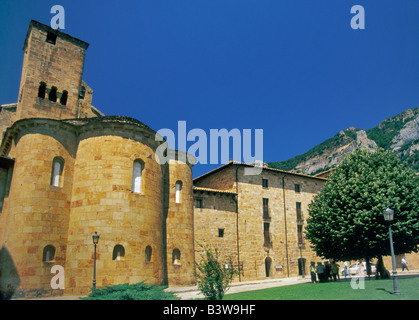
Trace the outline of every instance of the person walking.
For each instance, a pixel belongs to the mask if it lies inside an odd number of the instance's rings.
[[[344,275],[346,280],[346,276],[348,276],[352,278],[352,277],[348,272],[348,263],[345,261],[343,265],[344,269]]]
[[[406,267],[407,271],[409,271],[408,267],[407,266],[407,262],[404,256],[401,261],[402,263],[402,270],[403,272]]]
[[[315,262],[311,262],[310,266],[311,282],[313,283],[317,283],[316,272]]]

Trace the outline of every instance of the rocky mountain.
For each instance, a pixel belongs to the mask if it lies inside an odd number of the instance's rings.
[[[351,127],[338,133],[333,137],[325,141],[304,153],[293,158],[279,162],[272,162],[268,163],[269,167],[274,168],[313,175],[334,167],[342,161],[345,155],[353,151],[357,148],[372,150],[379,147],[389,150],[394,150],[402,160],[407,161],[415,170],[419,172],[419,107],[408,109],[397,115],[384,120],[374,128],[366,130]]]

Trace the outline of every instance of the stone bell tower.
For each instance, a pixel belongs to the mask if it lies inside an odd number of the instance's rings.
[[[85,42],[36,21],[31,20],[23,48],[24,58],[16,114],[16,120],[24,118],[42,118],[63,119],[79,117],[79,101],[84,99],[87,93],[82,81],[85,54],[89,44]]]

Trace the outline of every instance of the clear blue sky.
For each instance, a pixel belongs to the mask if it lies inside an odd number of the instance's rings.
[[[57,3],[66,9],[65,32],[90,43],[85,62],[84,80],[94,89],[93,105],[108,115],[123,115],[136,118],[154,129],[171,128],[176,132],[178,121],[187,121],[187,129],[200,128],[209,133],[209,129],[264,129],[264,161],[281,161],[302,153],[350,126],[366,129],[376,126],[379,122],[408,108],[419,106],[419,0],[392,1],[382,0],[252,0],[154,0],[120,1],[42,1],[0,0],[0,104],[17,102],[23,55],[22,48],[29,22],[33,19],[49,25],[52,15],[49,9]],[[365,7],[365,30],[353,30],[350,25],[352,6],[358,4]],[[199,165],[194,168],[195,177],[215,167],[214,165]]]

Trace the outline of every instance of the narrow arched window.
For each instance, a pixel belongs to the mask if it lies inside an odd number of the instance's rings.
[[[175,187],[175,197],[176,203],[180,203],[181,201],[181,197],[182,183],[181,181],[177,181]]]
[[[142,174],[144,167],[144,163],[142,160],[138,159],[137,158],[134,162],[133,167],[132,189],[132,192],[137,193],[141,193],[142,191]]]
[[[60,99],[60,104],[65,105],[66,105],[68,98],[68,91],[64,90]]]
[[[49,100],[55,102],[57,101],[57,87],[53,86],[50,91],[49,94]]]
[[[145,250],[145,262],[151,262],[152,253],[152,249],[151,246],[147,246]]]
[[[53,160],[52,166],[51,185],[54,186],[59,187],[61,184],[62,176],[64,165],[64,160],[60,157],[55,157]]]
[[[180,250],[176,248],[176,249],[173,250],[172,255],[172,263],[175,264],[180,264],[180,259],[181,255]]]
[[[55,247],[51,245],[48,245],[44,247],[43,252],[43,256],[42,261],[45,262],[50,262],[54,260],[55,258]]]
[[[117,260],[118,261],[125,256],[125,250],[123,246],[121,245],[116,245],[113,250],[113,260]]]
[[[46,90],[46,83],[44,82],[40,82],[39,88],[38,91],[38,97],[43,99],[45,98]]]

